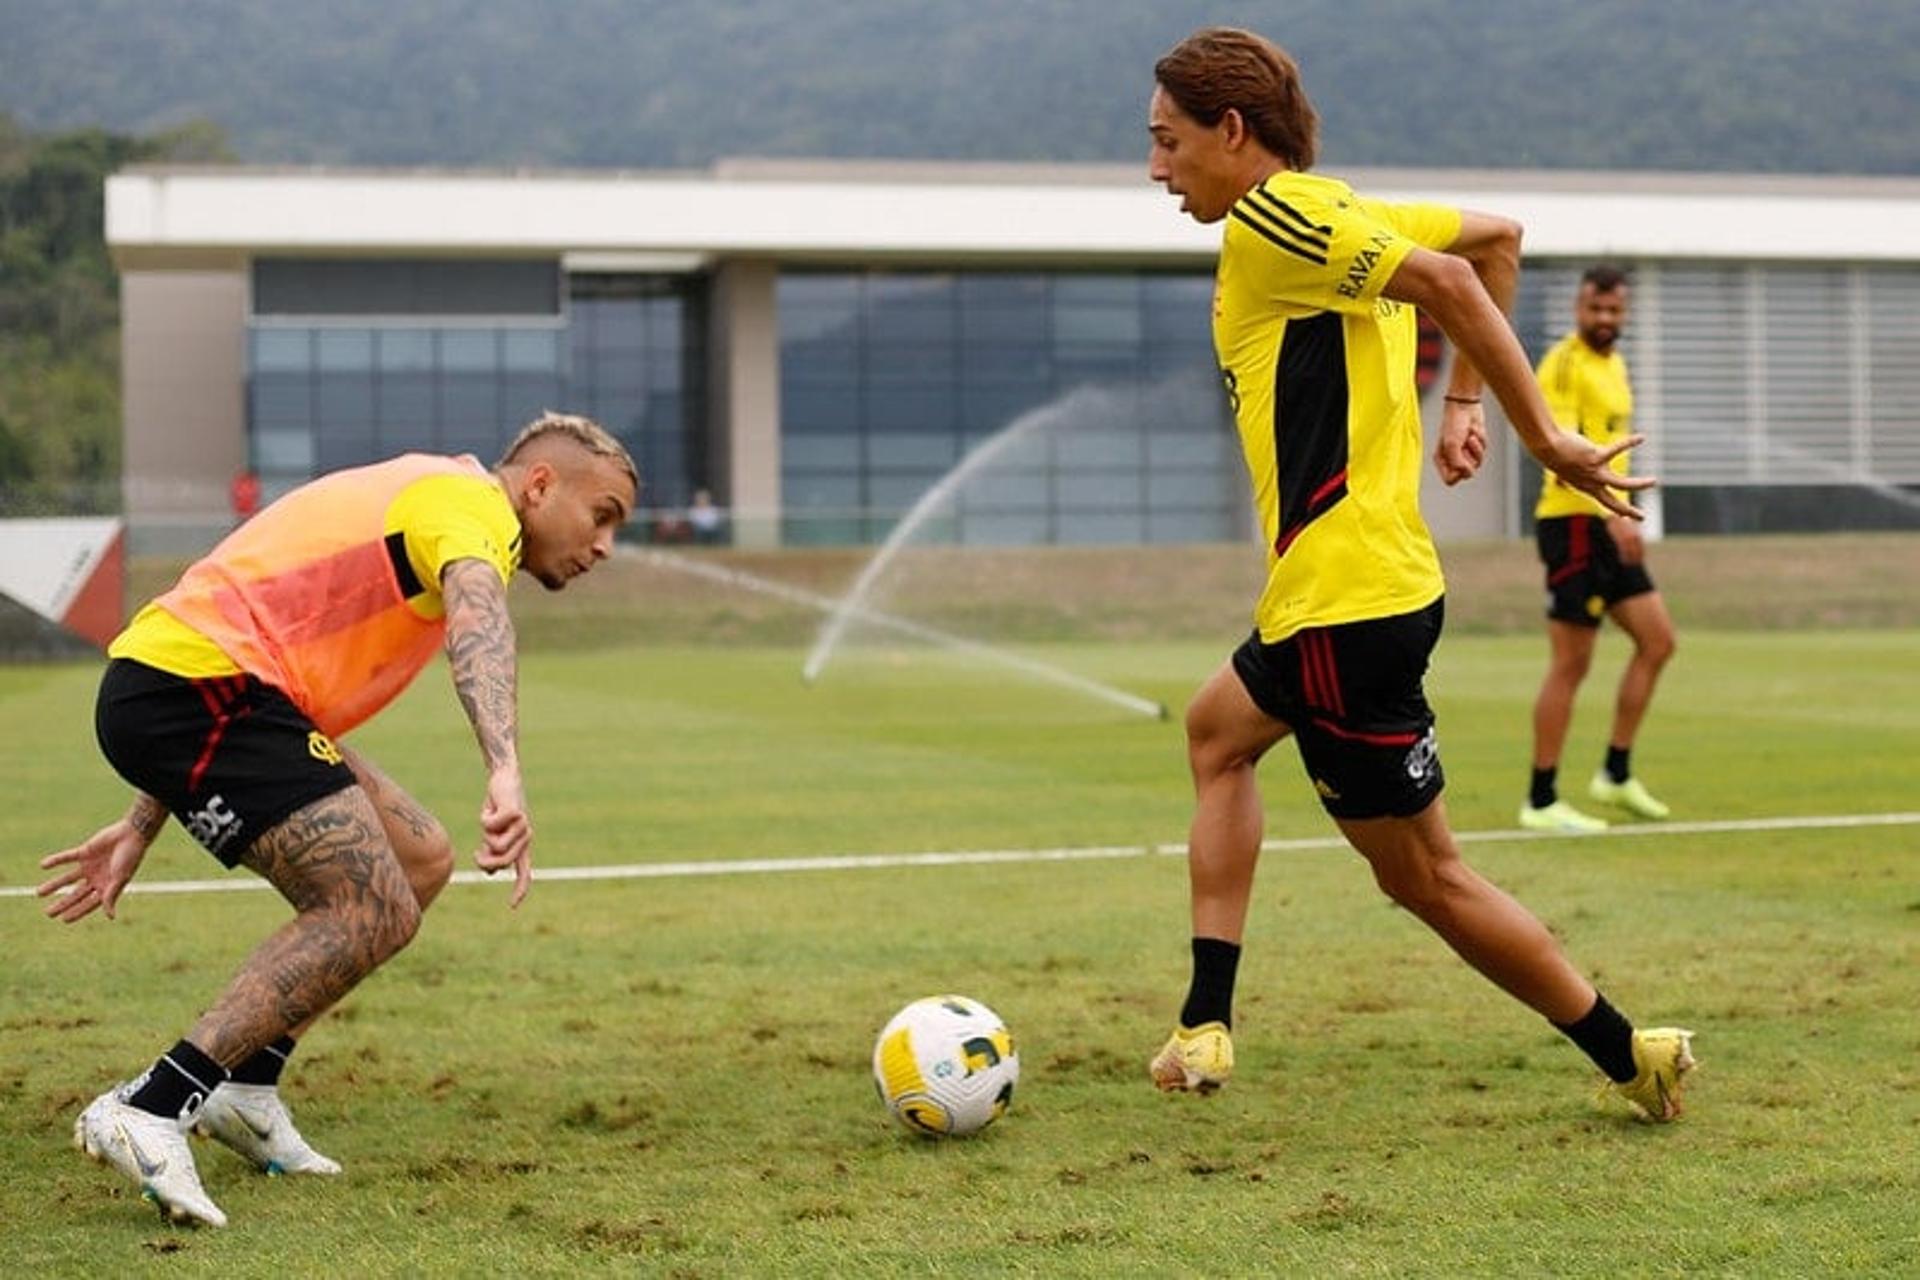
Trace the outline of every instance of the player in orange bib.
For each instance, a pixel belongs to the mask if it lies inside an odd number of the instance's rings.
[[[1150,172],[1198,222],[1224,224],[1212,326],[1267,548],[1268,575],[1249,638],[1198,692],[1186,712],[1189,762],[1197,799],[1189,846],[1193,971],[1177,1027],[1148,1067],[1160,1089],[1211,1092],[1232,1073],[1231,1003],[1264,819],[1254,771],[1271,747],[1292,736],[1320,801],[1388,896],[1429,927],[1480,973],[1558,1027],[1598,1064],[1629,1103],[1656,1121],[1675,1117],[1692,1034],[1675,1027],[1637,1031],[1570,962],[1541,921],[1463,862],[1446,818],[1440,754],[1422,679],[1440,632],[1444,579],[1418,504],[1423,437],[1415,385],[1416,307],[1437,321],[1460,351],[1447,389],[1435,465],[1448,485],[1473,476],[1485,455],[1482,380],[1496,393],[1523,444],[1562,481],[1620,517],[1637,516],[1619,494],[1653,482],[1616,474],[1609,462],[1638,437],[1604,447],[1556,428],[1505,315],[1518,280],[1520,228],[1508,219],[1439,205],[1387,203],[1313,172],[1318,121],[1285,51],[1251,32],[1217,27],[1196,32],[1159,60],[1149,110]]]
[[[75,1122],[75,1144],[129,1176],[174,1220],[221,1226],[226,1217],[201,1186],[186,1135],[196,1128],[232,1147],[268,1173],[339,1173],[297,1132],[276,1090],[281,1070],[306,1027],[408,943],[454,867],[448,832],[374,763],[338,739],[396,698],[442,648],[488,772],[478,866],[516,872],[510,905],[517,907],[531,884],[532,828],[518,760],[515,633],[507,610],[507,581],[521,568],[554,591],[607,557],[637,498],[638,473],[625,448],[589,419],[549,413],[523,430],[490,473],[477,460],[416,454],[325,476],[291,492],[243,524],[137,615],[111,646],[95,714],[103,754],[137,792],[128,814],[76,847],[45,857],[47,915],[70,924],[101,908],[108,917],[170,812],[225,867],[244,865],[277,888],[297,913],[257,949],[198,1023],[142,1075],[96,1098]]]

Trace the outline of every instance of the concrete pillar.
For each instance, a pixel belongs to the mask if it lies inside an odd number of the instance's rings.
[[[769,261],[733,260],[719,266],[711,296],[709,474],[719,478],[723,488],[715,500],[730,508],[734,544],[761,547],[778,545],[781,537],[780,372],[776,294],[777,266]]]
[[[249,286],[244,270],[128,270],[122,276],[123,493],[132,551],[189,553],[204,549],[230,525],[229,484],[248,459],[245,425],[245,333]]]

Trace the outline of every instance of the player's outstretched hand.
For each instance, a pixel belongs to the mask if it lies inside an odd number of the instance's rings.
[[[487,795],[481,814],[483,844],[474,856],[476,864],[490,875],[511,866],[516,870],[516,884],[509,901],[510,908],[518,908],[531,886],[531,851],[533,832],[519,772],[516,767],[503,767],[490,774]]]
[[[1444,404],[1439,437],[1434,456],[1436,470],[1443,483],[1449,486],[1474,477],[1485,459],[1487,448],[1487,435],[1483,410],[1479,403],[1466,403],[1450,400]]]
[[[74,923],[100,908],[109,919],[115,918],[117,901],[144,857],[150,842],[125,818],[101,829],[80,845],[44,857],[39,864],[45,871],[65,868],[39,885],[36,892],[42,898],[60,895],[45,907],[44,914],[63,923]]]
[[[1553,456],[1540,458],[1542,462],[1565,483],[1597,500],[1614,515],[1640,521],[1645,515],[1619,495],[1652,488],[1658,481],[1651,476],[1624,476],[1614,473],[1609,464],[1614,457],[1644,443],[1646,437],[1635,434],[1604,448],[1571,432],[1552,432]]]

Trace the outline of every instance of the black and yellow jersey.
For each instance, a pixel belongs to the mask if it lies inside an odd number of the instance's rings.
[[[1460,211],[1439,205],[1384,203],[1356,195],[1344,182],[1311,174],[1282,172],[1257,185],[1235,204],[1227,221],[1216,282],[1213,323],[1216,351],[1233,405],[1269,561],[1268,579],[1254,616],[1262,640],[1275,644],[1300,629],[1391,616],[1425,608],[1445,590],[1438,559],[1419,509],[1420,471],[1424,452],[1415,374],[1418,341],[1414,308],[1379,296],[1384,286],[1415,246],[1443,251],[1459,237]]]
[[[1633,399],[1626,365],[1617,348],[1603,355],[1588,345],[1577,333],[1569,333],[1550,349],[1537,366],[1537,377],[1552,418],[1562,430],[1581,435],[1599,446],[1610,446],[1632,432]],[[1535,510],[1536,518],[1582,515],[1611,516],[1605,505],[1547,472]],[[1630,475],[1628,453],[1617,454],[1609,464],[1616,474]]]

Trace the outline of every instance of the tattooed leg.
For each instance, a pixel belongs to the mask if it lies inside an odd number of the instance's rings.
[[[451,838],[441,823],[372,761],[350,748],[341,748],[346,762],[373,802],[377,815],[423,911],[429,906],[447,884],[454,868],[455,856]]]
[[[354,786],[305,807],[259,838],[242,861],[274,885],[298,914],[253,952],[214,1006],[196,1024],[187,1037],[206,1054],[230,1069],[285,1033],[310,1022],[410,941],[419,924],[420,907],[367,793]]]

